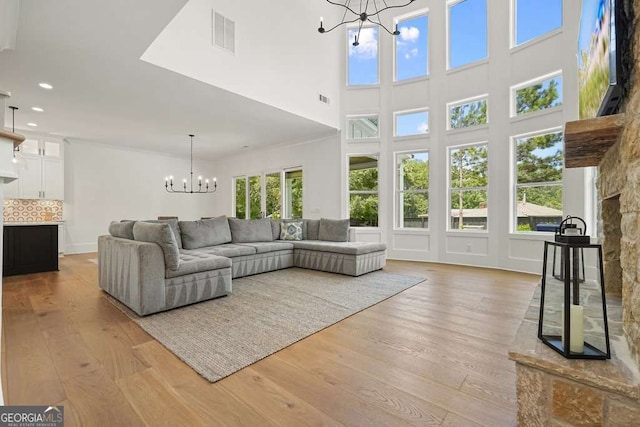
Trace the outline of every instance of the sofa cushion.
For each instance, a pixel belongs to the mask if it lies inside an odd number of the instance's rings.
[[[271,224],[271,219],[267,218],[244,220],[243,219],[229,218],[228,222],[231,231],[232,243],[243,243],[272,241],[273,239]]]
[[[273,240],[279,240],[280,238],[280,233],[281,229],[280,226],[281,220],[277,219],[271,219],[272,239]]]
[[[256,249],[257,253],[265,253],[278,251],[285,250],[293,250],[294,246],[292,242],[278,241],[271,242],[265,242],[243,243],[239,245],[243,246],[247,246],[252,247]]]
[[[231,234],[228,221],[226,216],[221,216],[215,218],[203,220],[189,221],[179,221],[179,226],[182,233],[182,241],[184,249],[196,249],[204,247],[222,244],[231,242]]]
[[[111,235],[115,237],[128,239],[130,240],[134,240],[133,229],[135,222],[124,222],[112,221],[109,226],[108,230]]]
[[[178,219],[174,218],[169,219],[155,220],[144,220],[144,222],[157,223],[165,223],[169,224],[176,240],[177,244],[179,248],[183,248],[183,245],[181,237],[181,231],[179,225]]]
[[[217,245],[208,247],[200,248],[196,251],[209,254],[227,257],[231,258],[240,256],[253,255],[257,252],[254,247],[236,244],[230,244]]]
[[[304,228],[306,228],[306,235],[303,228],[303,236],[304,240],[319,240],[319,232],[320,220],[314,220],[310,219],[308,220],[304,220]]]
[[[293,242],[295,249],[301,249],[344,254],[353,255],[360,255],[387,250],[386,249],[386,244],[382,243],[358,242],[340,242],[318,241],[298,241]]]
[[[321,218],[320,220],[318,236],[318,240],[340,242],[348,242],[348,235],[350,220],[348,219],[340,219],[336,220],[332,219]]]
[[[290,221],[286,222],[284,220],[281,224],[281,231],[280,238],[281,240],[298,241],[303,239],[303,233],[302,229],[303,225],[303,221]]]
[[[226,257],[209,254],[199,251],[186,251],[182,250],[179,255],[180,261],[179,267],[174,270],[167,269],[164,276],[168,279],[185,275],[207,271],[216,270],[224,268],[230,268],[232,263],[231,259]]]
[[[166,268],[174,270],[178,268],[179,264],[179,251],[174,234],[169,224],[163,223],[149,223],[141,221],[136,221],[133,226],[133,236],[136,241],[140,241],[154,243],[158,244],[163,250],[165,263]]]

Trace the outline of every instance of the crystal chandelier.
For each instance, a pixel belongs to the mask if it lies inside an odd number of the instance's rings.
[[[354,39],[353,46],[359,46],[360,33],[363,26],[367,21],[377,25],[384,29],[388,33],[395,36],[400,34],[396,23],[394,31],[390,31],[380,20],[379,14],[386,10],[394,8],[401,8],[407,6],[416,0],[406,0],[401,4],[393,4],[392,0],[359,0],[359,8],[356,1],[346,0],[342,3],[335,2],[330,0],[325,0],[330,4],[342,7],[344,10],[342,21],[329,29],[325,29],[323,25],[323,19],[321,16],[318,32],[323,33],[327,33],[340,26],[359,21],[357,33]]]
[[[203,181],[202,176],[198,177],[197,189],[194,191],[193,164],[193,137],[196,135],[190,134],[191,156],[191,161],[190,178],[189,187],[187,187],[187,178],[183,179],[181,189],[174,189],[173,184],[173,176],[165,177],[165,188],[168,193],[187,193],[191,194],[198,193],[214,193],[217,189],[217,181],[215,177],[213,179],[213,187],[211,190],[210,187],[209,179],[205,180],[203,189]]]

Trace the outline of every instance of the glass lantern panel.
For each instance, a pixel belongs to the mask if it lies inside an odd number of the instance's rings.
[[[546,269],[544,279],[543,277],[545,287],[542,301],[544,308],[542,315],[542,333],[547,339],[556,341],[559,340],[562,334],[562,312],[564,289],[564,277],[561,267],[562,248],[550,243],[546,248]]]
[[[601,283],[600,258],[600,246],[596,246],[584,248],[584,256],[587,261],[587,269],[584,282],[580,284],[580,301],[584,308],[584,341],[590,346],[594,347],[603,352],[606,352],[605,315],[603,305],[603,283]]]

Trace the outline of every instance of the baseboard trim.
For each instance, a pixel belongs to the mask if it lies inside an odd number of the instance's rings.
[[[65,245],[64,250],[65,255],[86,253],[97,252],[97,243],[86,243],[82,244],[71,244]]]

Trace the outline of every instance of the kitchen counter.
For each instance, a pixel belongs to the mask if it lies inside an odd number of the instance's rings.
[[[63,225],[65,221],[8,221],[3,223],[4,226],[23,226],[44,225]]]

